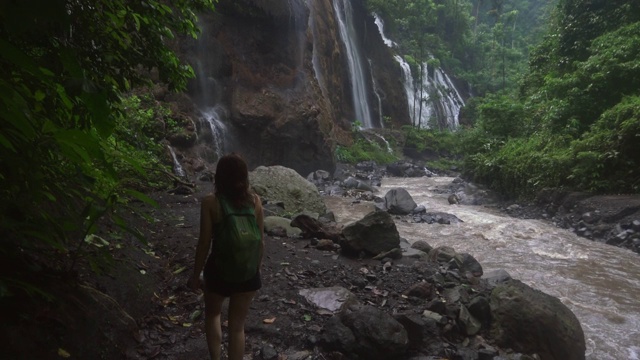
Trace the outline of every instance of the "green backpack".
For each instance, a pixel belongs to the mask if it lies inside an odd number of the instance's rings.
[[[242,282],[251,279],[257,272],[261,246],[261,232],[256,220],[254,207],[246,207],[239,209],[234,208],[223,197],[218,198],[222,211],[222,220],[214,226],[214,235],[212,253],[214,257],[215,271],[222,279],[228,282]]]

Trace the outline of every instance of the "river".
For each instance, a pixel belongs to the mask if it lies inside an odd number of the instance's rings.
[[[402,187],[408,191],[418,205],[424,205],[428,211],[440,211],[452,214],[461,219],[463,223],[451,225],[431,224],[420,224],[395,221],[400,234],[410,242],[424,240],[434,247],[446,245],[453,247],[456,251],[472,254],[482,265],[485,272],[504,268],[512,277],[559,299],[574,312],[581,323],[585,334],[587,349],[586,356],[587,360],[638,360],[640,356],[640,256],[630,251],[581,238],[544,220],[526,220],[509,217],[490,206],[448,205],[446,190],[454,178],[447,177],[417,178],[384,178],[378,195],[382,197],[391,188]],[[333,210],[338,222],[344,224],[361,218],[373,208],[371,203],[352,204],[352,198],[326,197],[328,209]]]

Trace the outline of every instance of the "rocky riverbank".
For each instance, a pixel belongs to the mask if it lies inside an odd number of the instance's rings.
[[[257,189],[265,199],[269,217],[262,288],[252,306],[247,323],[246,359],[387,359],[391,357],[398,359],[583,359],[585,351],[584,335],[577,319],[560,301],[513,279],[504,272],[485,273],[472,254],[457,253],[455,249],[444,247],[434,249],[422,241],[410,246],[394,230],[392,216],[414,221],[426,215],[426,209],[411,209],[409,214],[389,213],[392,204],[400,205],[402,199],[376,196],[361,188],[375,186],[383,174],[377,170],[341,168],[333,178],[321,171],[312,173],[309,179],[319,184],[323,196],[344,196],[354,202],[370,202],[381,209],[359,223],[356,231],[341,228],[331,218],[331,212],[305,206],[323,199],[317,191],[312,196],[306,181],[287,169],[272,167],[263,172],[270,181],[277,180],[286,192],[269,192],[270,184]],[[87,269],[80,272],[82,287],[68,291],[70,297],[85,299],[81,309],[67,303],[65,313],[75,320],[62,325],[55,320],[44,320],[30,335],[43,339],[35,346],[24,340],[12,342],[8,358],[45,358],[69,354],[77,358],[174,359],[207,358],[202,324],[203,312],[202,295],[188,291],[185,285],[193,262],[199,221],[199,199],[211,190],[211,182],[198,181],[194,192],[152,194],[159,205],[156,209],[140,203],[140,208],[148,213],[153,222],[132,224],[145,229],[149,243],[142,243],[130,237],[118,235],[115,229],[105,229],[102,237],[109,240],[99,251],[111,251],[116,262],[111,270],[98,277],[90,276]],[[461,201],[489,201],[481,190]],[[358,234],[369,234],[365,242]],[[252,178],[252,183],[261,184],[260,179]],[[539,334],[555,334],[550,338]],[[375,234],[387,234],[375,239]]]
[[[481,265],[469,254],[459,254],[452,248],[431,249],[426,243],[417,243],[411,248],[397,236],[385,245],[390,236],[364,243],[356,238],[358,234],[390,233],[389,213],[375,212],[376,219],[363,220],[353,237],[345,227],[338,235],[328,213],[315,223],[308,214],[296,217],[292,223],[300,227],[282,226],[275,218],[306,210],[288,208],[283,204],[294,204],[295,200],[270,198],[266,188],[260,188],[269,210],[267,246],[263,288],[252,306],[247,325],[247,358],[266,359],[344,359],[367,358],[429,359],[442,358],[477,359],[523,359],[536,357],[562,359],[584,357],[584,338],[579,324],[571,312],[556,299],[528,287],[504,273],[483,274]],[[202,306],[199,295],[183,291],[188,274],[170,275],[171,280],[158,294],[152,317],[138,329],[138,344],[127,353],[130,358],[144,358],[149,354],[168,359],[184,359],[207,355],[201,327],[194,325],[200,321]],[[201,194],[185,195],[182,203],[169,205],[173,214],[190,214],[178,216],[181,227],[186,227],[192,238],[197,222],[197,210],[192,204]],[[170,240],[174,248],[167,253],[181,253],[173,258],[171,270],[190,266],[194,242],[188,245]],[[364,197],[367,191],[350,192],[349,186],[357,174],[353,173],[343,180],[329,181],[334,192],[341,188],[341,195]],[[305,195],[303,187],[296,186],[298,179],[284,182],[295,199]],[[292,174],[285,169],[262,171],[271,181]],[[540,332],[558,334],[550,341],[536,338]],[[558,315],[563,318],[569,332],[556,328]],[[389,246],[388,251],[378,254],[380,246]],[[324,172],[317,172],[310,177],[323,178]],[[172,226],[164,226],[165,231],[177,232]],[[350,248],[349,256],[344,256],[346,248]],[[175,197],[161,198],[174,202]],[[156,254],[166,253],[158,247]],[[165,233],[162,238],[174,239]]]

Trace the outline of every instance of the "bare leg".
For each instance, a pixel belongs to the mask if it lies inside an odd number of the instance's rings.
[[[205,330],[207,343],[210,355],[212,360],[220,360],[221,356],[221,342],[222,338],[221,321],[221,311],[223,302],[225,298],[220,295],[210,292],[204,291],[205,305]]]
[[[232,295],[229,302],[229,360],[243,360],[245,341],[244,326],[251,302],[256,292],[252,292],[240,293]]]

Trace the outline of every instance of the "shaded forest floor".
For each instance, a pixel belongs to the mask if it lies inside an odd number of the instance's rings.
[[[95,251],[109,251],[115,259],[102,275],[96,276],[85,263],[79,270],[80,287],[74,286],[72,280],[65,286],[57,278],[41,285],[58,298],[40,310],[34,309],[29,302],[14,306],[13,313],[25,312],[23,319],[12,319],[11,325],[2,328],[2,335],[9,340],[3,359],[56,359],[60,358],[97,359],[207,359],[208,355],[203,328],[204,309],[202,295],[191,291],[185,286],[192,271],[199,227],[199,199],[211,190],[211,183],[197,183],[197,192],[191,195],[152,194],[159,206],[154,208],[145,204],[139,204],[152,218],[151,224],[140,218],[131,225],[144,229],[149,242],[145,244],[116,228],[107,228],[99,235],[109,244]],[[332,314],[313,308],[298,292],[302,289],[318,287],[342,286],[355,292],[361,302],[393,309],[423,311],[420,305],[410,303],[400,294],[418,281],[416,274],[400,271],[403,266],[410,266],[412,259],[396,260],[392,270],[384,269],[380,260],[347,258],[332,251],[321,251],[309,246],[309,240],[267,236],[263,274],[263,287],[252,304],[246,325],[246,358],[306,359],[310,357],[321,359],[342,358],[339,354],[322,353],[317,344],[324,323]],[[365,272],[377,279],[376,286],[361,286]],[[225,324],[223,324],[223,341],[227,340]],[[223,322],[226,317],[226,308],[223,312]]]

